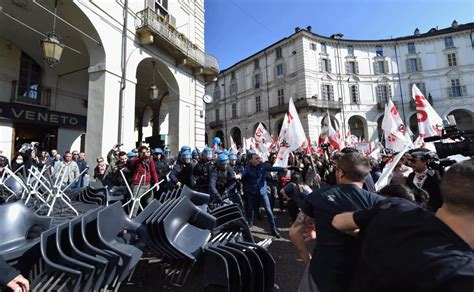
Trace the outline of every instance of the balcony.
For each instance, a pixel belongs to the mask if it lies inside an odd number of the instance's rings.
[[[384,111],[386,107],[387,101],[378,101],[377,103],[377,107],[379,111]],[[398,108],[398,101],[392,101],[394,105]]]
[[[295,107],[298,109],[303,109],[303,108],[316,110],[319,109],[335,109],[337,110],[342,108],[342,104],[340,102],[332,100],[320,100],[313,98],[304,99],[298,100],[295,103]]]
[[[17,80],[12,81],[11,98],[11,102],[23,103],[33,105],[48,107],[51,105],[51,90],[52,89],[36,85],[31,85],[28,87],[24,85],[19,84]]]
[[[286,103],[284,104],[272,107],[269,108],[269,114],[272,115],[276,115],[282,113],[286,113],[288,110],[288,103]]]
[[[223,121],[221,120],[215,120],[217,121],[210,122],[209,125],[211,129],[213,129],[218,128],[223,126]]]
[[[137,33],[140,37],[140,44],[145,45],[153,43],[168,52],[177,60],[179,64],[184,65],[192,69],[195,74],[201,74],[207,79],[212,79],[218,75],[219,71],[219,65],[218,61],[214,56],[207,54],[201,50],[181,33],[180,33],[161,16],[148,8],[137,13],[135,25]]]

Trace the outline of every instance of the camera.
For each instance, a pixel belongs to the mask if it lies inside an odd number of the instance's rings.
[[[449,116],[448,118],[450,122],[449,123],[445,123],[442,129],[442,135],[425,138],[424,139],[425,142],[436,142],[434,143],[438,156],[441,158],[445,158],[452,155],[460,154],[466,156],[474,156],[474,130],[461,131],[457,128],[456,123],[453,116]],[[439,140],[450,139],[455,142],[444,142]]]

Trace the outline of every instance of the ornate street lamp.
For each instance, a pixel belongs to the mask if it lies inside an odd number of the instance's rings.
[[[152,61],[153,67],[153,73],[152,71],[153,80],[152,84],[149,89],[149,96],[150,100],[154,101],[158,100],[159,96],[159,89],[155,84],[155,63],[156,62]]]
[[[53,20],[53,28],[51,33],[48,33],[47,37],[42,40],[41,39],[41,43],[43,58],[47,63],[51,67],[59,63],[65,45],[61,41],[60,37],[55,33],[56,20],[57,10],[57,1],[55,1],[55,8]]]

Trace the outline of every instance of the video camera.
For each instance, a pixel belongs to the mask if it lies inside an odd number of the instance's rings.
[[[435,136],[424,138],[424,142],[436,142],[434,143],[438,156],[441,158],[445,158],[452,155],[460,154],[466,156],[474,156],[474,130],[461,131],[457,128],[456,123],[454,116],[450,115],[448,118],[449,122],[445,122],[443,127],[441,136]],[[451,139],[456,142],[444,142],[439,140]]]

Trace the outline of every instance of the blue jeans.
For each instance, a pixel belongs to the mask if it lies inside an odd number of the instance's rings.
[[[266,195],[254,194],[249,194],[248,197],[248,202],[247,219],[250,226],[254,225],[253,224],[254,212],[258,212],[260,199],[263,203],[263,205],[265,209],[266,214],[270,224],[272,231],[276,231],[276,225],[275,221],[271,207],[270,202],[268,195],[268,193],[264,194]]]

